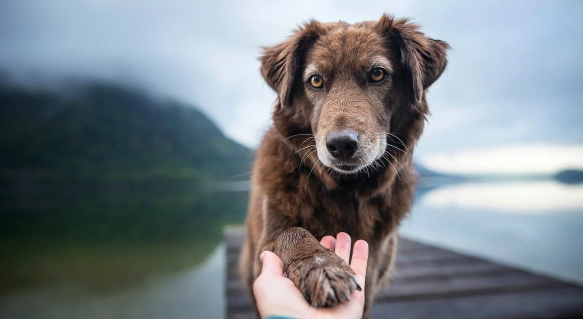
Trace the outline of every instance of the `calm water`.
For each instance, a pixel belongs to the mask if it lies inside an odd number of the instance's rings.
[[[549,180],[532,182],[477,183],[456,184],[434,189],[418,197],[413,213],[405,222],[401,229],[401,233],[412,238],[480,256],[507,264],[517,266],[572,281],[583,283],[583,205],[583,184],[568,185]]]
[[[224,248],[221,243],[223,225],[243,223],[247,199],[244,187],[215,187],[211,192],[191,184],[157,183],[148,185],[53,185],[47,186],[5,187],[1,193],[0,235],[0,318],[220,318],[224,317]],[[403,235],[575,281],[583,282],[583,185],[565,185],[549,181],[522,183],[464,183],[419,191],[413,213],[401,228]]]
[[[227,185],[223,187],[201,187],[193,184],[160,182],[152,184],[95,184],[24,186],[17,188],[5,186],[0,192],[0,318],[223,318],[222,281],[223,254],[221,243],[224,224],[243,224],[248,196],[247,191],[228,191],[241,185]]]

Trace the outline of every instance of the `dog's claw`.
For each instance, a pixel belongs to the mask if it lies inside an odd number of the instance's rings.
[[[333,305],[334,304],[338,303],[338,300],[334,291],[331,289],[328,296],[329,301],[331,301]]]
[[[341,298],[343,302],[345,302],[349,301],[349,296],[346,294],[342,292],[340,295]]]
[[[358,283],[354,277],[350,277],[350,280],[354,288],[358,290],[358,291],[362,291],[362,289],[360,285]]]

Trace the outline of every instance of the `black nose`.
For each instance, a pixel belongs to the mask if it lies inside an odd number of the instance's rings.
[[[343,130],[341,131],[333,132],[329,134],[326,138],[326,144],[327,148],[331,155],[337,158],[345,159],[351,157],[356,151],[359,145],[358,133],[351,130]]]

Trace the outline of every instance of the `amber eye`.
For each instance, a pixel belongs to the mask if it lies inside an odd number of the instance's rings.
[[[374,68],[370,73],[370,82],[375,83],[382,81],[385,77],[386,74],[384,70],[380,68]]]
[[[323,80],[320,76],[316,75],[312,75],[309,79],[309,84],[314,88],[322,88],[323,86]]]

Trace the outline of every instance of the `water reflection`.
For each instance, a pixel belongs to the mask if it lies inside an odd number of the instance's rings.
[[[566,185],[550,181],[544,181],[489,183],[467,183],[451,185],[433,189],[418,197],[411,215],[404,223],[401,229],[402,234],[416,239],[495,260],[504,263],[540,272],[572,281],[583,282],[583,232],[583,185]]]
[[[222,266],[224,262],[224,246],[220,244],[203,264],[174,274],[153,276],[136,284],[114,290],[107,293],[96,293],[78,286],[69,284],[62,284],[49,287],[16,293],[3,299],[0,305],[0,318],[56,319],[69,318],[99,319],[103,318],[114,319],[142,319],[165,318],[182,319],[205,318],[223,318],[225,306],[223,297],[224,277]]]
[[[551,180],[545,181],[530,181],[495,183],[491,182],[477,183],[468,183],[452,185],[437,189],[427,194],[422,200],[422,204],[434,207],[453,207],[463,209],[486,209],[511,213],[536,214],[555,213],[565,211],[572,211],[579,212],[583,211],[583,184],[564,184]]]
[[[225,225],[243,223],[248,195],[246,191],[209,190],[199,185],[161,181],[153,184],[109,184],[1,185],[0,202],[0,318],[169,318],[219,318],[223,310],[221,274],[224,254],[218,248],[222,238],[222,230]]]
[[[246,212],[248,183],[201,185],[160,181],[148,184],[72,184],[0,186],[0,318],[96,318],[220,318],[224,316],[224,249],[221,244],[223,226],[231,224],[242,224]],[[402,234],[420,240],[575,281],[583,282],[583,231],[583,185],[567,185],[540,180],[527,182],[436,184],[419,189],[413,212],[403,224]]]

